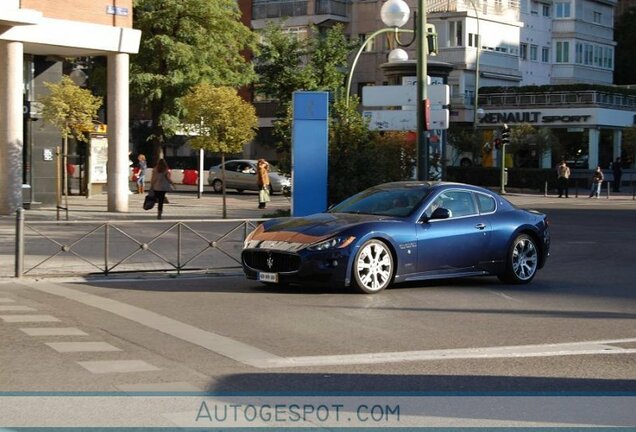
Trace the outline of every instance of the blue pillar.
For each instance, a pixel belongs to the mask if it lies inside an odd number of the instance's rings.
[[[292,216],[302,216],[325,211],[327,206],[328,152],[328,104],[329,96],[328,92],[294,92],[293,97],[292,157]]]

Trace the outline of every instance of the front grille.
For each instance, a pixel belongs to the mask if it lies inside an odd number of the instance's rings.
[[[243,261],[246,266],[257,271],[277,273],[285,273],[298,271],[300,264],[300,257],[294,254],[275,252],[253,250],[243,251]]]

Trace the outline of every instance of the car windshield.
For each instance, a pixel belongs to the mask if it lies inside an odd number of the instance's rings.
[[[347,199],[329,210],[330,213],[344,213],[367,214],[385,216],[407,217],[419,205],[429,192],[429,188],[425,187],[406,187],[382,188],[371,188],[357,194]]]

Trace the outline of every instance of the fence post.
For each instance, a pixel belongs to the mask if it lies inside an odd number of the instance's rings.
[[[548,195],[548,181],[545,181],[544,188],[544,197],[547,197]]]
[[[24,267],[24,209],[21,207],[19,207],[16,212],[16,228],[15,251],[15,278],[21,278],[23,273]]]
[[[104,223],[104,231],[105,229],[104,238],[104,275],[108,277],[109,269],[109,222]]]
[[[177,229],[177,275],[181,275],[181,261],[182,231],[182,226],[181,222],[178,222]]]

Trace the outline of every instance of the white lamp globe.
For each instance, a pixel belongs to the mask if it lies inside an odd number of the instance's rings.
[[[400,48],[396,48],[391,51],[388,56],[388,62],[391,63],[399,62],[408,60],[408,53],[404,50]]]
[[[387,27],[401,27],[408,21],[410,14],[410,9],[407,3],[403,0],[388,0],[382,5],[380,14],[383,22]]]

